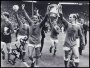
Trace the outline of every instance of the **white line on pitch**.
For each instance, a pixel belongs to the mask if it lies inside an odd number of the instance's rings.
[[[22,63],[27,67],[31,67],[25,62]]]

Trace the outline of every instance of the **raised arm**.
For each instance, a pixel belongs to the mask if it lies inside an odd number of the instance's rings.
[[[32,25],[33,22],[29,16],[24,8],[25,6],[25,4],[22,4],[22,9],[25,16],[30,26],[31,25]]]
[[[15,12],[15,15],[17,22],[20,28],[21,25],[22,27],[22,23],[17,12]]]
[[[45,22],[47,21],[48,15],[46,14],[44,19],[40,24],[40,28],[44,26]]]
[[[20,28],[21,25],[22,27],[22,23],[19,17],[18,12],[19,9],[14,9],[16,8],[13,9],[15,17]],[[19,7],[18,4],[17,6]]]
[[[53,26],[49,19],[48,18],[48,22],[49,24],[51,29],[52,29],[52,25]]]
[[[67,28],[68,28],[69,23],[63,16],[62,22],[66,29]]]
[[[59,16],[58,21],[58,23],[61,19],[63,25],[67,28],[69,23],[64,17],[62,11],[62,5],[60,4],[58,4],[58,10],[60,18]]]
[[[61,23],[60,21],[62,21],[62,24],[66,27],[68,27],[68,23],[69,23],[63,16],[63,14],[58,14],[61,16],[58,18],[58,22]]]
[[[14,30],[12,25],[10,21],[8,21],[11,32],[11,34],[14,33]]]

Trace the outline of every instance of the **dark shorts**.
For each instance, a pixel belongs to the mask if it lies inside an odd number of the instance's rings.
[[[1,41],[7,43],[11,43],[11,35],[12,34],[8,35],[1,34]]]

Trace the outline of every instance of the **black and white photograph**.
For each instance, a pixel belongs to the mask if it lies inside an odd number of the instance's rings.
[[[12,0],[14,1],[1,1],[1,67],[89,67],[89,1],[66,1],[62,0],[58,1],[46,1],[24,0],[18,1]]]

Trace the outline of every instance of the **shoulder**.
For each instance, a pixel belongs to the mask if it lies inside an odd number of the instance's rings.
[[[77,24],[77,28],[79,31],[82,27],[82,25],[81,24]]]
[[[68,22],[68,26],[71,26],[73,24],[69,23]]]
[[[83,26],[87,27],[88,25],[87,24],[83,24]]]

